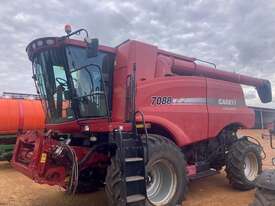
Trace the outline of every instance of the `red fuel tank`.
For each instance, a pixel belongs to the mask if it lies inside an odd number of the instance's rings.
[[[19,131],[34,130],[42,130],[45,126],[45,116],[43,110],[42,105],[40,100],[22,99],[14,99],[0,98],[0,135],[7,134],[15,134]]]

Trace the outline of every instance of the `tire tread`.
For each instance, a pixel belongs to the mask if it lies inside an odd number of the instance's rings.
[[[255,188],[255,183],[248,180],[247,180],[242,171],[243,171],[243,167],[244,163],[243,163],[245,155],[246,155],[247,151],[253,151],[256,155],[258,160],[259,168],[259,174],[262,170],[262,163],[260,151],[258,147],[260,147],[259,146],[251,142],[246,139],[240,139],[231,146],[227,155],[226,166],[226,171],[228,180],[229,178],[229,183],[235,188],[241,190],[249,190]]]

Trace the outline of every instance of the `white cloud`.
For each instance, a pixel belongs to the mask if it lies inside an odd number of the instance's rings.
[[[197,0],[155,0],[151,1],[143,0],[134,0],[130,1],[120,0],[113,0],[99,1],[93,0],[69,1],[53,0],[44,1],[18,0],[8,1],[4,0],[1,4],[0,11],[0,26],[1,30],[0,37],[1,41],[0,48],[1,52],[0,59],[0,73],[10,77],[0,81],[0,91],[28,92],[35,92],[31,76],[31,65],[26,56],[25,47],[32,39],[42,36],[59,36],[64,34],[63,26],[68,23],[72,24],[74,28],[84,27],[88,29],[92,35],[97,36],[103,44],[114,46],[127,39],[131,38],[155,44],[162,48],[174,51],[188,56],[192,56],[215,62],[219,68],[223,69],[266,78],[271,80],[275,89],[275,78],[275,4],[273,0],[260,1],[256,0],[247,1],[231,0],[211,0],[207,1]],[[259,101],[250,92],[248,104],[260,105]],[[269,105],[275,107],[275,103]]]
[[[21,13],[19,13],[15,15],[14,18],[14,19],[20,23],[25,23],[31,20],[31,16],[27,14]]]

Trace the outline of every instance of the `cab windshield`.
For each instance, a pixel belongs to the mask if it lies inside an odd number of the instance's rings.
[[[78,118],[84,118],[93,117],[91,118],[105,117],[109,116],[109,110],[108,105],[111,100],[110,87],[112,79],[112,74],[114,58],[111,54],[100,52],[99,51],[97,56],[92,58],[87,58],[87,50],[84,48],[73,46],[67,46],[64,48],[55,48],[39,53],[34,59],[33,63],[35,76],[36,76],[36,83],[42,98],[44,107],[48,115],[48,122],[54,123],[68,121]]]

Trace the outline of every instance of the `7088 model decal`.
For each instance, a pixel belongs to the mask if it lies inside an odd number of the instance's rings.
[[[172,104],[172,97],[170,96],[152,96],[151,99],[151,101],[152,99],[151,104],[156,106],[157,105],[163,105]]]

